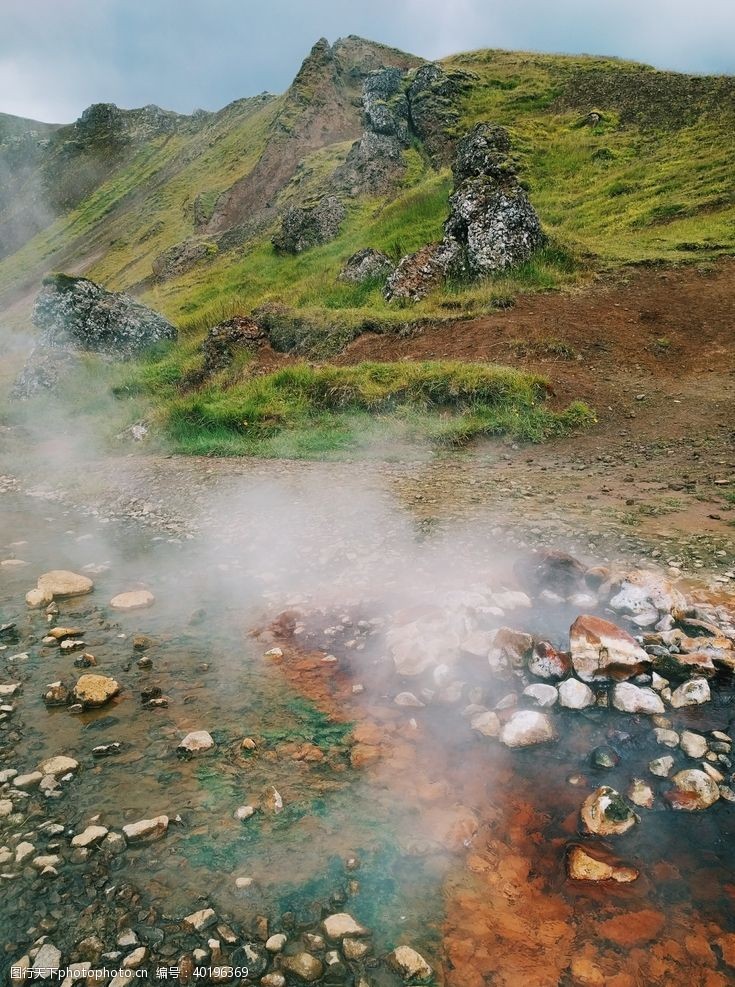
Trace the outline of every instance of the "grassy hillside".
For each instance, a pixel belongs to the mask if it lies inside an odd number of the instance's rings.
[[[80,202],[51,216],[45,227],[0,263],[0,306],[25,298],[5,321],[22,325],[41,276],[49,270],[80,271],[114,289],[130,289],[182,328],[180,344],[129,374],[128,387],[150,394],[139,380],[155,381],[182,444],[191,445],[192,422],[211,435],[222,427],[217,393],[233,390],[236,416],[253,398],[242,390],[248,369],[202,394],[181,397],[176,389],[201,359],[199,346],[207,328],[227,317],[265,308],[289,348],[324,359],[366,327],[390,331],[419,320],[452,320],[507,305],[519,291],[555,289],[587,280],[594,272],[627,264],[707,260],[735,249],[734,79],[686,76],[607,58],[554,56],[500,51],[477,51],[447,58],[442,67],[468,74],[468,84],[454,97],[450,137],[456,139],[481,120],[501,124],[510,131],[517,170],[548,235],[548,246],[523,265],[485,281],[448,283],[414,306],[386,302],[379,283],[352,285],[336,280],[344,261],[358,249],[372,245],[396,259],[440,237],[452,183],[450,171],[416,141],[405,152],[401,185],[386,195],[346,198],[347,216],[337,239],[294,256],[276,254],[270,241],[285,207],[318,195],[361,129],[358,79],[379,64],[416,65],[417,59],[355,38],[334,45],[317,44],[286,94],[240,100],[216,114],[177,119],[140,136],[146,110],[125,118],[125,139],[105,140],[104,127],[79,149],[74,127],[52,135],[52,172],[71,182],[64,162],[86,163],[93,186]],[[197,244],[198,260],[190,269],[161,281],[153,277],[153,263],[165,250],[185,241]],[[288,429],[332,411],[316,404]],[[0,223],[13,208],[22,219],[23,194],[0,210]],[[243,445],[263,450],[273,438],[261,433]],[[29,195],[38,193],[38,175],[22,173]],[[593,109],[601,118],[591,127],[586,118]],[[227,216],[236,216],[239,225],[227,231]],[[351,416],[367,411],[350,405]]]

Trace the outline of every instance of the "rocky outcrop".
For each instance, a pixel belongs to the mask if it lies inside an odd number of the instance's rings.
[[[450,156],[453,142],[449,135],[459,118],[456,106],[458,98],[468,89],[474,77],[468,73],[456,70],[447,71],[435,63],[429,63],[416,70],[408,91],[411,127],[429,154],[438,163],[446,163]]]
[[[211,259],[219,253],[219,247],[215,240],[208,238],[191,238],[172,246],[156,257],[152,264],[152,272],[155,278],[160,281],[179,276],[183,274],[202,261]]]
[[[464,255],[460,243],[451,239],[446,239],[439,243],[429,244],[413,254],[403,257],[393,274],[387,280],[385,294],[389,300],[400,300],[414,302],[420,300],[454,274],[460,275],[464,268]]]
[[[131,356],[158,342],[177,339],[177,330],[165,318],[126,294],[108,291],[90,279],[59,274],[47,277],[34,305],[33,321],[41,332],[42,347],[101,352],[124,357]]]
[[[479,123],[458,145],[453,166],[455,189],[450,198],[450,213],[445,223],[443,240],[404,258],[386,286],[386,298],[419,300],[446,277],[463,275],[482,276],[502,271],[529,258],[545,242],[539,219],[518,179],[510,158],[510,139],[504,128]]]
[[[290,207],[283,218],[281,229],[273,238],[272,242],[276,250],[285,253],[297,254],[310,247],[329,242],[339,234],[341,224],[346,216],[345,208],[337,197],[330,195],[322,198],[315,205]]]
[[[358,251],[349,257],[338,276],[340,280],[348,283],[359,284],[369,281],[385,279],[393,269],[394,265],[390,258],[385,254],[373,248],[365,248]]]

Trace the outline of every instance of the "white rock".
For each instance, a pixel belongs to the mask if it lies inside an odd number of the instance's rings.
[[[121,611],[128,611],[147,608],[153,605],[155,601],[154,595],[147,590],[136,590],[118,594],[110,600],[110,606],[114,609]]]
[[[147,948],[144,946],[139,946],[122,959],[122,969],[138,969],[146,959],[147,953]]]
[[[41,762],[38,767],[38,771],[45,775],[55,776],[66,774],[77,770],[80,764],[73,758],[63,755],[57,755]]]
[[[575,678],[569,678],[559,683],[558,688],[559,702],[562,707],[579,710],[590,706],[595,703],[595,696],[589,686]]]
[[[660,692],[668,686],[669,684],[668,680],[663,677],[654,670],[652,673],[652,687],[655,691]]]
[[[419,952],[408,946],[403,945],[396,948],[387,958],[388,965],[398,973],[406,982],[425,981],[432,977],[433,971],[431,967]]]
[[[412,692],[404,691],[395,696],[394,701],[395,705],[403,707],[408,707],[421,708],[426,705],[420,700]]]
[[[199,753],[207,751],[211,749],[215,746],[214,741],[210,734],[204,730],[190,732],[180,741],[177,750],[190,753]]]
[[[265,943],[265,948],[272,953],[277,953],[282,951],[287,941],[287,935],[280,933],[269,936]]]
[[[621,711],[629,713],[641,713],[651,715],[665,713],[665,706],[660,696],[650,688],[637,686],[628,682],[623,682],[615,685],[612,691],[612,702],[615,708]]]
[[[28,591],[25,596],[25,601],[28,607],[34,609],[38,609],[46,606],[52,602],[54,596],[47,590],[43,590],[35,588]]]
[[[541,743],[553,741],[557,739],[556,731],[552,722],[547,715],[533,710],[519,710],[513,714],[501,729],[500,739],[503,744],[510,748],[521,748]]]
[[[122,830],[127,841],[132,843],[147,840],[155,840],[162,837],[166,833],[170,819],[165,815],[161,815],[150,819],[143,819],[136,822],[123,826]]]
[[[333,940],[337,940],[341,939],[345,936],[361,937],[369,934],[369,930],[362,926],[349,913],[335,913],[325,918],[321,924],[328,939]]]
[[[686,730],[682,732],[680,744],[682,750],[687,756],[698,759],[703,758],[707,751],[708,747],[706,738],[699,734]]]
[[[245,805],[237,808],[234,815],[237,820],[244,821],[253,816],[256,810],[254,806],[250,805]]]
[[[195,912],[187,916],[183,919],[183,924],[189,929],[193,931],[201,931],[212,926],[216,921],[216,914],[212,908],[206,908]]]
[[[31,788],[36,787],[43,778],[43,774],[41,772],[37,771],[26,774],[16,776],[13,781],[13,786],[18,789],[25,790]]]
[[[628,798],[636,805],[641,807],[652,808],[654,801],[654,793],[650,785],[643,781],[642,779],[634,778],[631,782],[627,792]]]
[[[71,841],[71,846],[76,847],[86,847],[104,838],[108,832],[108,828],[100,825],[90,825],[81,833],[73,837]]]
[[[37,855],[32,861],[32,866],[38,870],[42,871],[49,867],[56,868],[61,864],[61,860],[60,856],[53,854]]]
[[[39,950],[34,960],[32,968],[35,977],[42,979],[48,979],[60,968],[62,954],[59,949],[51,943],[44,943]]]
[[[27,860],[35,851],[35,847],[30,843],[26,841],[22,841],[16,846],[15,855],[15,864],[21,864]]]
[[[627,575],[621,584],[619,592],[609,601],[612,608],[619,611],[634,614],[655,611],[658,619],[658,612],[667,613],[673,609],[685,606],[685,599],[680,592],[673,588],[669,581],[660,574],[643,570],[638,570]]]
[[[669,776],[674,764],[674,758],[668,755],[650,761],[648,766],[651,773],[659,777],[665,778]]]
[[[654,735],[657,743],[673,749],[679,745],[679,734],[675,731],[665,728],[654,728]]]
[[[6,817],[10,815],[13,811],[13,803],[8,799],[0,799],[0,818]]]
[[[64,570],[54,570],[44,574],[37,580],[37,587],[42,593],[50,594],[53,599],[72,597],[91,593],[94,587],[93,581],[88,577],[72,572]]]
[[[559,697],[557,689],[553,686],[549,684],[539,683],[534,683],[523,689],[523,695],[532,699],[538,707],[551,707],[555,705]]]
[[[694,678],[689,681],[684,683],[672,692],[670,703],[675,708],[680,708],[693,705],[703,704],[711,699],[710,687],[706,679],[702,678]]]
[[[10,697],[14,695],[20,687],[20,683],[9,683],[7,684],[0,684],[0,697]]]

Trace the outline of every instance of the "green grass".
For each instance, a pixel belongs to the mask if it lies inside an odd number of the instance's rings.
[[[435,446],[461,446],[481,436],[507,435],[519,440],[535,442],[587,426],[595,419],[591,410],[578,401],[559,412],[546,404],[548,389],[544,378],[505,367],[457,362],[395,363],[365,363],[343,367],[296,364],[269,374],[252,377],[225,389],[213,387],[187,394],[159,396],[163,428],[178,452],[205,455],[251,455],[308,458],[397,446],[398,441]]]

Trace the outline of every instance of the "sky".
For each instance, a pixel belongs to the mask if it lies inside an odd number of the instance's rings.
[[[613,55],[671,69],[701,73],[735,73],[735,0],[527,0],[207,0],[0,0],[0,111],[48,122],[71,122],[92,102],[112,102],[127,108],[154,103],[186,114],[197,108],[218,109],[234,99],[264,91],[284,91],[313,43],[322,36],[332,40],[353,33],[430,58],[483,47]]]

